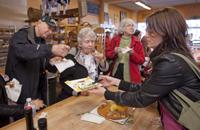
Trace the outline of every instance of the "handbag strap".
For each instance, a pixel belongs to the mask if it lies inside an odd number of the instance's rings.
[[[193,101],[188,98],[183,94],[177,90],[176,89],[171,92],[171,93],[179,102],[183,107],[184,108],[188,108],[188,107],[193,105],[195,103]]]
[[[188,98],[183,94],[177,90],[176,89],[172,91],[174,92],[171,92],[172,95],[176,97],[176,98],[181,104],[184,108],[192,105],[193,103],[194,105],[194,102]],[[200,78],[200,71],[198,67],[190,60],[185,56],[181,54],[177,53],[170,53],[177,56],[183,59],[189,66],[198,78],[199,80]]]

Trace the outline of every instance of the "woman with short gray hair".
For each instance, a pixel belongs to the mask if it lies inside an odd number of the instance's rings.
[[[106,57],[111,60],[113,60],[113,65],[111,75],[117,78],[134,83],[141,83],[141,77],[139,67],[140,64],[141,66],[144,62],[144,53],[143,48],[141,44],[133,35],[134,32],[136,28],[135,27],[135,22],[131,19],[127,18],[123,20],[122,20],[119,26],[118,30],[119,34],[113,37],[110,45],[106,52]]]
[[[96,51],[95,48],[95,44],[97,36],[96,35],[94,31],[90,28],[86,27],[87,28],[82,28],[79,33],[77,38],[78,42],[78,48],[72,48],[66,58],[72,60],[75,64],[75,66],[71,67],[60,74],[60,81],[63,88],[61,93],[59,96],[60,99],[63,99],[72,95],[76,95],[78,94],[74,91],[68,86],[65,83],[66,80],[73,80],[87,77],[87,76],[91,77],[94,81],[97,80],[100,72],[105,72],[108,70],[109,66],[105,59],[103,54]],[[85,93],[80,93],[83,95],[85,95]]]
[[[82,43],[85,39],[86,38],[87,38],[93,41],[96,41],[97,36],[96,35],[94,31],[90,28],[88,27],[84,27],[86,28],[81,29],[79,33],[77,38],[78,44],[82,44]]]
[[[95,33],[91,28],[87,27],[82,29],[81,29],[78,35],[78,38],[79,50],[74,51],[74,49],[72,49],[69,53],[75,56],[75,59],[81,64],[87,68],[89,75],[94,81],[98,76],[98,66],[101,72],[102,71],[107,71],[109,66],[105,60],[104,55],[100,53],[95,50],[95,45],[96,39],[97,37]]]
[[[132,19],[126,18],[127,19],[123,19],[120,23],[118,28],[118,32],[121,34],[123,34],[125,32],[126,28],[128,25],[132,25],[133,26],[133,30],[132,35],[134,33],[136,29],[135,28],[136,24]]]

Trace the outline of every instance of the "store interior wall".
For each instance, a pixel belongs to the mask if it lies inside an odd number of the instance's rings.
[[[120,20],[120,13],[121,11],[126,13],[128,18],[132,18],[133,20],[137,21],[136,12],[122,8],[117,6],[111,5],[109,5],[109,17],[110,17],[113,24],[117,27],[118,27]]]
[[[41,1],[42,0],[26,0],[27,2],[27,9],[30,7],[37,9],[40,9]]]
[[[28,23],[24,23],[25,20],[27,20],[27,9],[30,7],[37,8],[35,9],[40,9],[41,1],[41,0],[20,0],[15,1],[11,0],[0,0],[0,26],[13,26],[13,25],[18,29],[27,24]],[[120,21],[119,18],[120,11],[122,11],[126,12],[128,17],[136,20],[136,13],[133,13],[133,11],[128,10],[115,6],[109,5],[109,15],[111,19],[113,24],[117,27]],[[91,23],[92,24],[97,24],[95,25],[101,24],[100,21],[99,15],[92,14],[88,13],[89,14],[85,17],[81,19],[81,22],[85,22],[86,21]],[[77,0],[71,0],[70,5],[68,5],[68,9],[77,8],[78,8],[78,5]],[[87,0],[94,3],[100,5],[101,0]],[[101,9],[100,11],[102,11]]]
[[[99,15],[93,14],[88,13],[88,15],[82,18],[81,17],[81,22],[89,22],[91,24],[96,25],[100,24],[100,19]],[[92,2],[98,5],[100,5],[100,0],[86,0]]]
[[[26,10],[27,0],[0,0],[0,25],[1,27],[8,26],[15,26],[16,28],[17,29],[25,25],[24,20],[27,19],[27,13],[26,15],[27,11]]]
[[[17,29],[25,25],[24,20],[28,19],[27,18],[27,9],[30,7],[40,9],[41,1],[42,0],[14,0],[16,1],[10,0],[0,0],[0,26],[11,26],[15,25]],[[112,22],[116,27],[119,25],[120,19],[120,11],[122,11],[126,13],[128,17],[133,19],[138,22],[144,22],[146,16],[153,12],[151,11],[140,11],[136,12],[112,5],[109,5],[108,8],[109,12],[109,16]],[[200,6],[199,2],[194,4],[177,6],[174,7],[176,8],[182,12],[186,18],[186,19],[190,19],[195,17],[200,17]],[[81,23],[86,21],[96,25],[101,24],[100,21],[101,21],[99,15],[91,14],[89,13],[87,16],[81,19]],[[77,0],[71,0],[71,2],[69,6],[68,5],[68,9],[77,8],[78,8],[78,5]],[[101,4],[101,0],[87,0],[89,1],[99,5]]]

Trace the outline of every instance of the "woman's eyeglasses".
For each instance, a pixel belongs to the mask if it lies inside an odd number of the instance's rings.
[[[95,43],[97,41],[95,40],[85,40],[82,42],[87,43]]]

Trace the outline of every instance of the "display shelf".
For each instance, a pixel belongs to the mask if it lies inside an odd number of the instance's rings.
[[[9,42],[10,38],[11,38],[15,31],[15,27],[13,26],[7,26],[9,27],[4,26],[6,27],[0,27],[0,68],[4,68],[6,64],[8,50]]]

